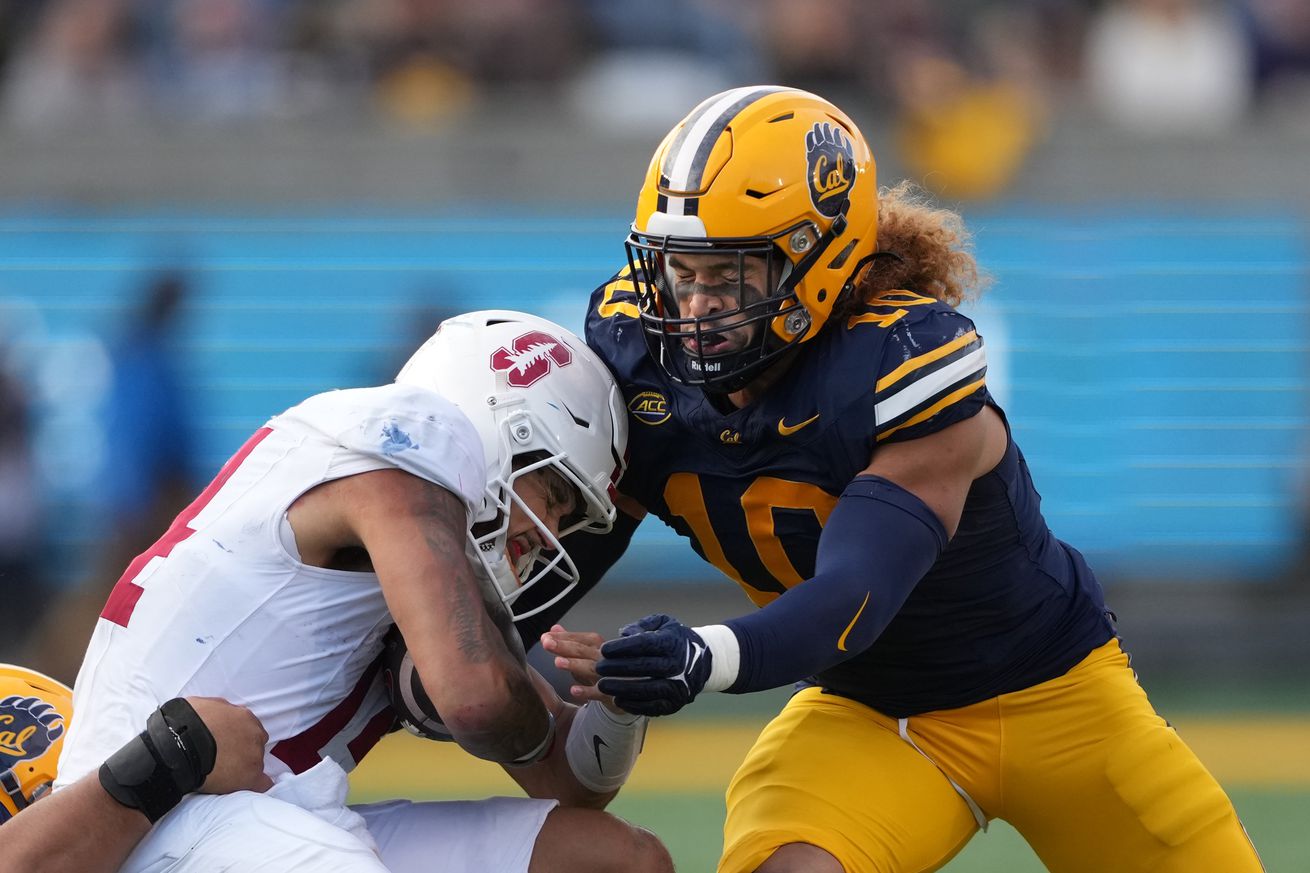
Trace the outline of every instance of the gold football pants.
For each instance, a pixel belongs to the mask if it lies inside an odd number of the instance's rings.
[[[950,861],[987,819],[1000,818],[1015,826],[1052,873],[1261,871],[1261,864],[1226,794],[1177,734],[1151,707],[1116,639],[1099,648],[1062,677],[973,705],[897,720],[850,700],[811,688],[798,693],[763,731],[729,785],[721,873],[750,873],[784,843],[816,844],[840,860],[848,873],[934,871]]]

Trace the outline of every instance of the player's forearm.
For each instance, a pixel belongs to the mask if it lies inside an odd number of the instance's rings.
[[[753,614],[734,619],[720,625],[701,630],[712,654],[713,669],[706,689],[741,693],[783,686],[819,673],[867,649],[885,629],[919,580],[930,570],[948,541],[938,517],[914,495],[883,479],[861,476],[847,488],[824,529],[818,551],[815,576]]]
[[[602,809],[616,796],[632,771],[644,741],[647,719],[614,712],[599,701],[591,701],[582,708],[565,704],[558,713],[558,738],[549,755],[537,766],[509,772],[530,796],[558,800],[562,806]]]
[[[141,812],[121,805],[106,793],[95,774],[90,774],[67,788],[37,802],[0,828],[0,854],[5,869],[41,871],[47,873],[114,873],[150,829],[150,823]]]
[[[555,742],[545,758],[531,767],[517,768],[507,768],[507,772],[530,797],[557,800],[562,806],[601,809],[617,794],[617,790],[601,793],[590,790],[581,784],[570,768],[565,751],[565,742],[572,729],[573,720],[580,708],[560,701],[556,710],[557,729]]]
[[[603,792],[597,792],[587,788],[579,782],[566,763],[552,763],[552,785],[545,794],[539,795],[556,799],[564,807],[596,809],[605,809],[612,800],[618,795],[619,788]]]
[[[564,807],[602,809],[618,794],[618,789],[602,793],[591,791],[580,784],[569,768],[562,753],[558,755],[553,754],[546,759],[531,767],[522,769],[510,768],[506,769],[529,797],[556,800]],[[526,774],[526,778],[520,778],[518,774]],[[557,739],[557,748],[561,742]]]
[[[440,713],[445,725],[461,748],[479,758],[512,766],[520,766],[540,759],[548,750],[555,729],[554,716],[536,692],[526,669],[504,653],[491,662],[466,666],[463,673],[438,686],[426,680],[429,674],[415,656],[415,664],[427,693]]]

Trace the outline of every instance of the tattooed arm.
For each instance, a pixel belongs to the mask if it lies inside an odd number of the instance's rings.
[[[321,566],[336,566],[344,553],[362,548],[378,577],[389,609],[408,647],[427,693],[460,746],[476,756],[504,763],[531,754],[547,736],[551,717],[528,676],[523,651],[502,603],[479,573],[475,573],[465,551],[467,522],[462,501],[445,489],[402,471],[390,469],[365,473],[323,484],[298,500],[289,515],[303,561]]]

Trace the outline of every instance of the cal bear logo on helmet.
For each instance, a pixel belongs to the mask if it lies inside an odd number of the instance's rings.
[[[853,145],[840,126],[824,122],[814,124],[805,141],[808,171],[809,193],[817,211],[829,218],[838,217],[855,181],[855,166]]]
[[[492,354],[490,364],[493,371],[508,371],[507,381],[511,387],[526,388],[548,374],[555,365],[562,367],[569,365],[573,357],[572,351],[559,339],[541,331],[532,331],[514,339],[510,348],[500,347]]]
[[[63,715],[50,703],[38,697],[31,696],[25,697],[11,695],[0,700],[0,770],[5,770],[22,761],[38,757],[63,735],[65,728]]]

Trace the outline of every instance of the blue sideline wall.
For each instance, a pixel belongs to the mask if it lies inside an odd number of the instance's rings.
[[[1042,492],[1046,514],[1057,534],[1084,549],[1106,577],[1261,580],[1280,572],[1299,547],[1303,518],[1310,282],[1306,221],[1285,215],[1063,214],[1013,211],[970,215],[979,253],[996,284],[972,311],[989,343],[994,391],[1002,398]],[[624,216],[519,214],[488,216],[357,214],[14,213],[0,215],[0,332],[11,363],[34,384],[38,450],[49,502],[51,547],[69,575],[98,530],[93,484],[102,458],[97,432],[107,354],[152,270],[174,266],[192,275],[194,291],[175,343],[196,425],[195,479],[200,486],[264,419],[315,391],[386,381],[442,314],[491,306],[527,309],[580,330],[586,294],[621,264]],[[619,578],[695,580],[710,572],[655,521],[645,523]]]

